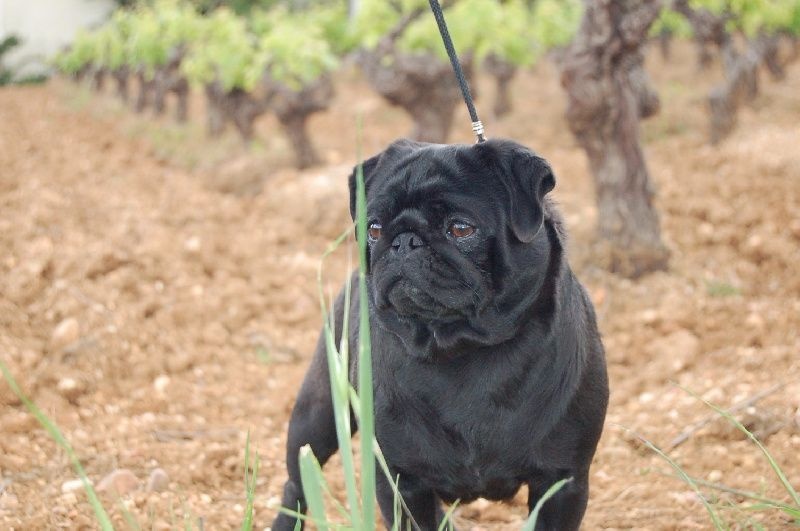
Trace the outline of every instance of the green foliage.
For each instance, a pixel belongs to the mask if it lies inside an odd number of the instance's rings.
[[[577,27],[581,12],[580,0],[537,0],[532,12],[524,0],[511,0],[504,2],[493,0],[457,0],[445,12],[448,28],[458,52],[462,54],[468,51],[480,62],[488,53],[519,66],[531,65],[546,49],[569,43]],[[361,45],[368,49],[375,47],[381,38],[395,26],[402,15],[418,8],[426,11],[410,25],[399,39],[397,45],[400,50],[409,53],[433,53],[443,60],[447,58],[435,20],[428,12],[429,8],[427,2],[415,0],[404,0],[394,4],[380,0],[365,0],[355,24],[355,31],[359,36]],[[400,5],[399,11],[393,5]]]
[[[20,39],[14,35],[10,35],[0,40],[0,86],[6,85],[12,82],[14,74],[11,70],[4,67],[2,63],[3,56],[5,55],[13,49],[21,44]]]
[[[14,35],[10,35],[0,40],[0,61],[4,55],[11,51],[13,49],[21,45],[21,41],[18,37]]]
[[[181,70],[190,82],[197,84],[204,84],[218,81],[226,92],[237,88],[248,91],[253,90],[264,74],[266,63],[266,58],[257,45],[255,37],[249,32],[245,20],[226,8],[221,8],[201,20],[197,39],[190,45],[188,54],[181,64]]]
[[[345,2],[327,5],[322,5],[308,12],[302,13],[309,26],[318,26],[322,33],[323,38],[328,42],[333,53],[338,57],[354,50],[359,44],[359,38],[348,19]]]
[[[494,0],[458,0],[446,13],[448,28],[457,50],[461,52],[471,51],[479,62],[488,53],[491,46],[491,40],[502,35],[498,31],[504,19],[502,5]],[[441,40],[438,27],[433,16],[426,13],[427,16],[421,16],[409,27],[399,40],[400,49],[413,53],[433,51],[441,60],[447,60],[446,52]],[[499,46],[494,51],[503,52],[505,47]]]
[[[93,36],[96,40],[95,44],[94,61],[98,66],[115,70],[125,65],[126,61],[125,41],[124,34],[111,24],[98,30]]]
[[[129,36],[126,41],[129,64],[137,68],[141,68],[147,77],[152,77],[156,68],[164,65],[169,61],[171,53],[181,46],[187,46],[199,38],[203,20],[192,7],[185,3],[174,0],[159,0],[151,6],[143,6],[132,12],[129,23]]]
[[[226,91],[237,89],[252,91],[267,73],[274,79],[296,90],[337,66],[337,55],[353,48],[356,42],[348,29],[346,11],[339,5],[324,5],[305,11],[291,12],[282,8],[255,12],[246,18],[223,6],[205,16],[200,15],[192,3],[179,0],[157,0],[138,4],[132,10],[117,10],[108,24],[93,32],[80,31],[70,50],[58,56],[54,62],[63,72],[74,73],[89,65],[111,69],[129,66],[151,79],[158,69],[180,54],[184,54],[179,68],[189,81],[198,85],[216,82]]]
[[[538,0],[534,5],[532,16],[532,31],[538,47],[543,51],[568,45],[578,30],[583,12],[583,7],[580,0]]]
[[[692,36],[692,28],[688,21],[680,14],[668,8],[661,9],[659,16],[651,27],[650,36],[656,36],[665,31],[677,37],[688,38]]]
[[[54,62],[58,69],[69,74],[75,74],[93,62],[99,54],[97,50],[97,40],[94,35],[84,30],[80,30],[77,34],[70,48],[55,57]]]
[[[336,68],[338,62],[330,44],[326,39],[321,26],[309,21],[304,14],[294,14],[279,9],[268,13],[271,23],[259,40],[259,51],[263,56],[270,77],[294,90],[300,90],[302,86],[314,81],[324,74]]]
[[[728,24],[728,30],[741,32],[750,38],[762,31],[770,32],[785,31],[796,34],[800,33],[800,0],[690,0],[690,5],[697,9],[705,9],[717,15],[729,15],[731,19]]]
[[[356,36],[359,45],[367,49],[373,49],[379,42],[399,21],[403,13],[407,13],[414,9],[426,9],[426,5],[420,0],[402,0],[396,3],[387,2],[382,0],[363,0],[362,4],[351,29],[352,34]],[[394,6],[400,6],[399,10]]]
[[[161,28],[156,15],[152,10],[141,9],[131,20],[131,34],[126,43],[126,50],[129,62],[137,67],[143,68],[148,78],[154,74],[154,68],[167,62],[169,50],[161,40]]]

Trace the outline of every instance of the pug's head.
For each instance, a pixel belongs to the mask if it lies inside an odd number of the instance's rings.
[[[399,337],[411,355],[428,358],[455,357],[467,350],[509,341],[531,318],[546,316],[560,259],[559,237],[549,222],[552,212],[545,199],[556,183],[549,164],[519,143],[495,139],[475,145],[439,145],[400,140],[363,164],[367,203],[370,302],[379,324]],[[350,178],[350,213],[355,214],[355,170]]]

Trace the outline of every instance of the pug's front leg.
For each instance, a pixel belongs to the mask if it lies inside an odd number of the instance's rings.
[[[529,490],[528,505],[531,512],[538,501],[551,486],[563,477],[570,477],[574,479],[566,484],[552,497],[544,503],[540,510],[534,531],[578,531],[587,506],[589,493],[588,470],[584,472],[564,473],[558,475],[550,473],[543,473],[528,482]]]
[[[401,475],[399,482],[399,491],[405,504],[413,519],[413,524],[402,505],[399,506],[401,521],[398,527],[401,531],[414,531],[418,529],[422,531],[437,531],[445,515],[442,509],[442,503],[433,490],[423,485],[415,478]],[[395,495],[392,486],[382,471],[378,469],[376,483],[376,492],[379,506],[387,529],[392,529],[395,521]],[[455,531],[454,527],[448,525],[448,529]]]
[[[306,375],[292,412],[288,434],[286,456],[288,479],[284,487],[281,507],[303,514],[306,510],[306,501],[303,493],[298,461],[299,451],[307,443],[322,466],[338,450],[338,444],[324,343],[321,338],[310,367]],[[280,512],[271,526],[272,531],[291,531],[295,529],[297,518]]]

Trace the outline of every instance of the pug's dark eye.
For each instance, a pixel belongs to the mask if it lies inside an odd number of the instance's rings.
[[[466,223],[460,222],[454,222],[449,226],[448,231],[449,234],[456,238],[464,238],[469,236],[473,234],[476,229],[472,226]]]
[[[369,239],[373,241],[377,240],[381,237],[382,231],[382,225],[378,223],[371,223],[368,229],[368,235]]]

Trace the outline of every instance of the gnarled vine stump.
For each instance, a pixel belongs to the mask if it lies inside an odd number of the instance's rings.
[[[140,113],[144,111],[151,102],[153,89],[153,82],[152,78],[148,77],[143,70],[140,69],[137,73],[138,91],[134,107],[136,112]]]
[[[237,88],[227,91],[217,82],[206,84],[205,89],[207,104],[208,128],[209,136],[216,137],[220,135],[229,122],[233,124],[245,142],[251,141],[254,136],[254,128],[255,120],[267,111],[267,101],[260,95]]]
[[[188,82],[181,72],[180,67],[184,54],[182,48],[172,51],[168,63],[156,69],[153,79],[153,104],[155,115],[162,115],[166,108],[166,99],[168,94],[174,94],[176,98],[176,103],[175,119],[180,123],[185,123],[188,119],[188,103],[190,88]]]
[[[613,271],[631,277],[667,267],[669,253],[661,239],[659,218],[653,204],[654,188],[640,142],[639,121],[657,112],[659,108],[658,96],[651,87],[643,65],[643,48],[650,27],[662,7],[657,0],[586,0],[584,16],[578,33],[562,59],[562,83],[568,94],[567,119],[571,130],[587,154],[595,182],[598,211],[598,234],[608,267]]]
[[[315,149],[307,130],[307,120],[314,113],[322,111],[328,108],[333,97],[333,85],[329,76],[325,75],[314,81],[303,86],[299,89],[295,90],[283,84],[267,79],[265,83],[268,95],[269,108],[276,114],[277,118],[289,140],[295,155],[297,167],[301,169],[318,164],[321,160]]]
[[[126,66],[120,66],[120,67],[111,72],[111,74],[115,81],[116,85],[116,91],[117,95],[123,102],[127,103],[129,96],[129,68]]]
[[[494,115],[499,118],[506,115],[511,111],[513,106],[510,91],[510,85],[517,72],[517,67],[513,64],[493,54],[489,54],[484,61],[484,65],[488,73],[495,79],[496,85],[496,94],[493,109]]]
[[[415,125],[410,136],[416,140],[437,143],[446,143],[456,107],[462,103],[462,96],[450,64],[429,53],[411,54],[397,50],[395,43],[411,22],[425,12],[417,9],[404,16],[392,30],[378,44],[373,50],[364,52],[360,55],[359,62],[370,85],[389,103],[400,107],[410,115]],[[466,52],[460,59],[465,77],[469,80],[472,76],[472,55]]]

